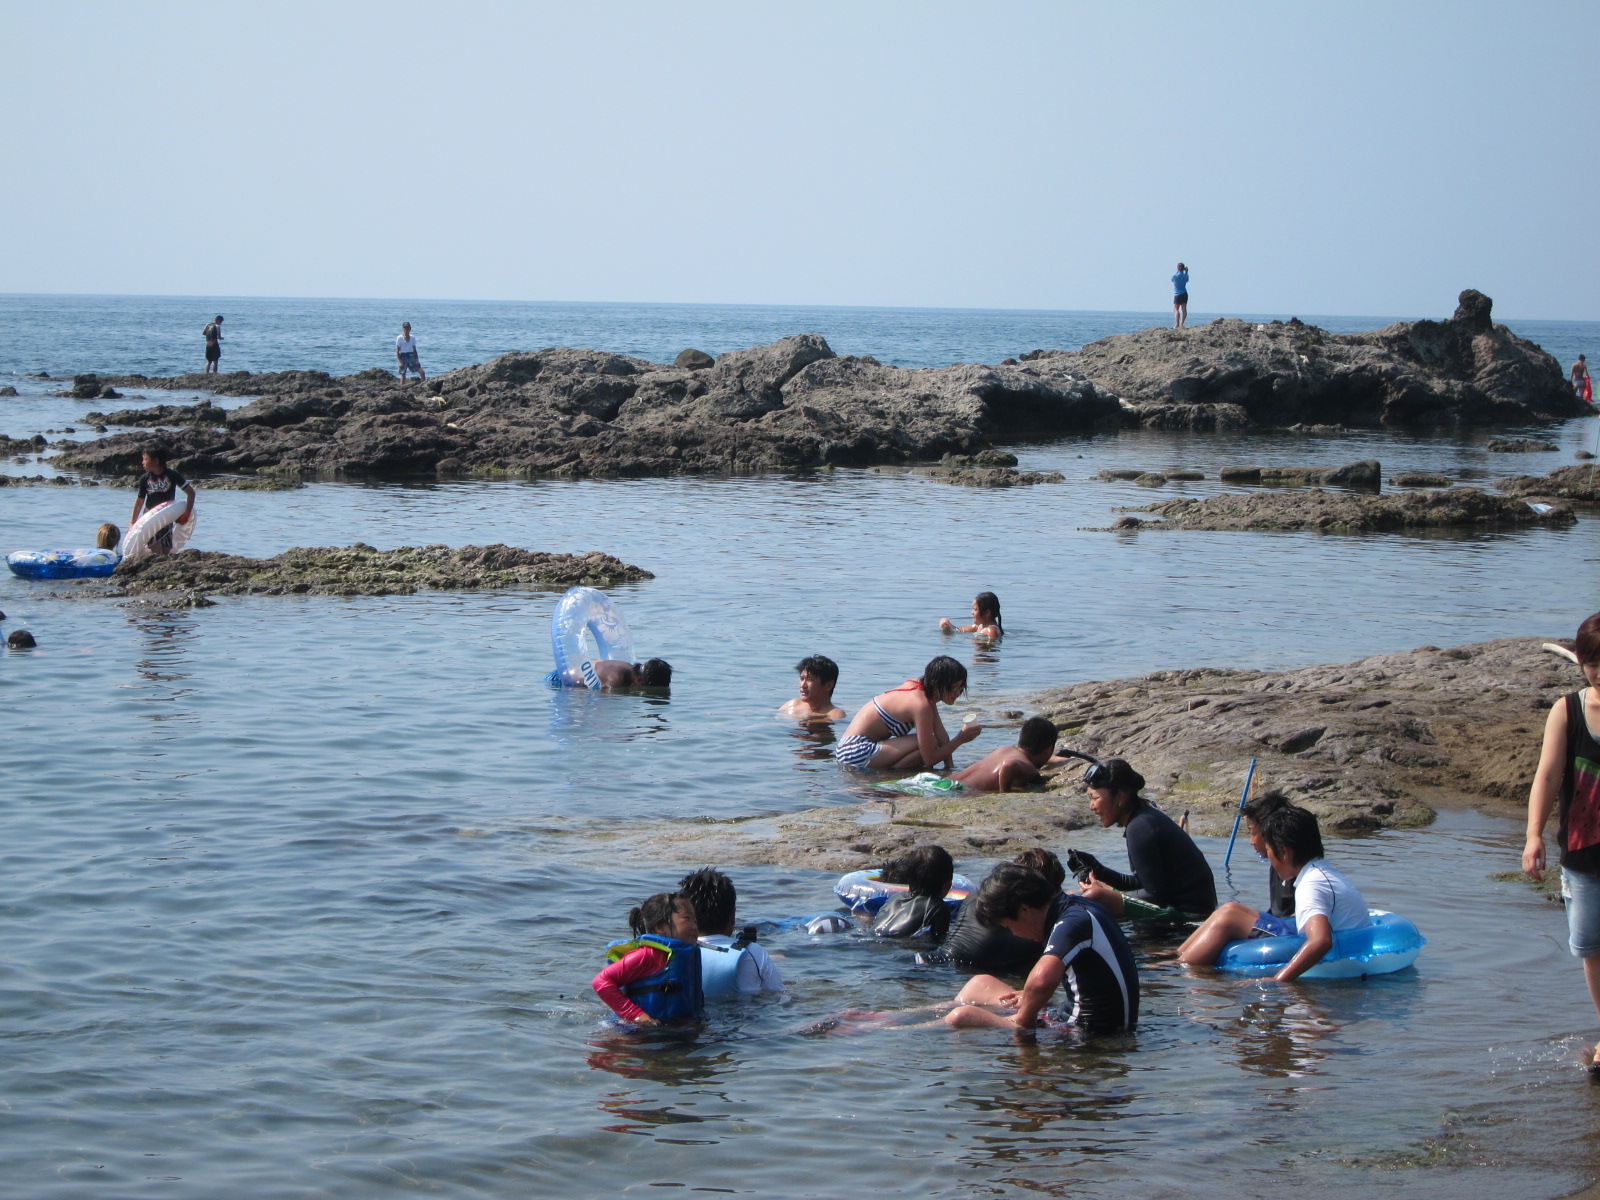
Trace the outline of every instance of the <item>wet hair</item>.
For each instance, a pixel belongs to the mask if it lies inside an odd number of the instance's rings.
[[[942,655],[934,658],[927,665],[920,680],[923,689],[931,701],[938,695],[953,688],[957,690],[958,695],[966,690],[967,682],[967,669],[954,658]]]
[[[168,462],[169,453],[166,447],[157,443],[150,443],[141,447],[141,455],[148,455],[157,461],[164,470]]]
[[[942,846],[930,845],[912,850],[885,863],[880,871],[879,882],[905,884],[912,895],[943,899],[950,890],[953,877],[953,859]]]
[[[102,549],[113,549],[120,543],[121,533],[118,526],[108,522],[99,526],[96,535],[96,547]]]
[[[736,907],[736,890],[730,878],[715,868],[707,867],[685,876],[680,882],[678,895],[689,901],[695,910],[698,924],[703,931],[715,933],[731,927]]]
[[[840,670],[836,663],[828,657],[819,654],[805,657],[794,667],[797,672],[807,672],[817,679],[828,684],[836,684]]]
[[[1041,716],[1033,716],[1024,721],[1019,731],[1017,746],[1030,754],[1036,753],[1047,749],[1053,750],[1059,733],[1054,723]]]
[[[634,937],[653,932],[663,926],[670,926],[676,912],[679,893],[656,893],[628,912],[628,922]]]
[[[1058,856],[1050,850],[1040,847],[1035,847],[1020,853],[1012,860],[1014,864],[1032,869],[1041,874],[1059,890],[1065,882],[1066,871]]]
[[[36,641],[29,631],[20,629],[12,632],[6,639],[6,645],[13,649],[27,649],[36,647]]]
[[[1580,664],[1600,664],[1600,613],[1596,613],[1584,620],[1578,629],[1575,639],[1575,654]]]
[[[646,661],[635,668],[640,686],[655,688],[670,688],[672,670],[671,665],[657,657]]]
[[[1003,634],[1003,626],[999,599],[995,593],[986,591],[978,594],[974,599],[974,603],[978,610],[980,618],[988,618],[989,622],[995,625],[998,630]]]
[[[1268,815],[1290,804],[1289,800],[1281,791],[1271,790],[1251,798],[1243,805],[1241,810],[1244,816],[1260,827]]]
[[[1092,764],[1084,773],[1084,783],[1086,787],[1124,792],[1138,799],[1146,783],[1145,778],[1130,766],[1127,761],[1119,758],[1111,758]]]
[[[979,888],[974,905],[974,912],[979,924],[986,928],[996,928],[1002,919],[1016,919],[1022,906],[1045,907],[1060,893],[1060,885],[1053,883],[1037,870],[1013,863],[1003,863],[996,866]]]
[[[1319,825],[1315,815],[1303,808],[1290,804],[1285,804],[1266,815],[1258,824],[1265,843],[1300,866],[1324,855]]]

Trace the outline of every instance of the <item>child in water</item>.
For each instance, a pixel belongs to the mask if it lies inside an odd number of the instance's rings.
[[[874,916],[871,929],[874,935],[882,937],[904,937],[927,936],[941,941],[948,930],[950,915],[945,899],[953,880],[953,859],[942,846],[931,845],[918,848],[885,863],[879,874],[879,882],[906,885],[909,890],[886,901]]]
[[[99,526],[96,536],[96,548],[112,550],[116,549],[121,539],[121,533],[117,526],[108,522]]]
[[[698,941],[699,930],[693,905],[677,893],[654,894],[629,912],[628,919],[634,939],[608,948],[609,965],[595,976],[592,985],[598,997],[626,1023],[649,1026],[700,1019],[703,1007]]]
[[[1026,719],[1020,729],[1017,744],[994,750],[976,762],[952,775],[952,779],[971,790],[997,792],[1018,790],[1040,779],[1040,768],[1050,764],[1069,761],[1054,754],[1058,731],[1054,724],[1045,718],[1037,716]]]
[[[999,599],[995,593],[986,591],[978,594],[972,603],[972,624],[958,626],[948,618],[940,618],[940,630],[945,633],[956,632],[971,633],[980,639],[992,641],[1000,639],[1003,634]]]

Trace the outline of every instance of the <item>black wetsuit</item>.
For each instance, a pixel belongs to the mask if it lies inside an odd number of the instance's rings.
[[[960,907],[943,942],[935,949],[922,956],[922,961],[940,964],[952,964],[965,970],[996,975],[1025,975],[1038,960],[1043,948],[1042,943],[1019,937],[1003,927],[985,928],[976,919],[975,898],[968,898]]]
[[[1129,943],[1115,919],[1102,907],[1079,896],[1062,894],[1053,900],[1046,918],[1047,939],[1043,953],[1061,958],[1066,968],[1063,984],[1070,1006],[1061,1010],[1073,1025],[1099,1034],[1134,1028],[1139,1008],[1139,985],[1137,968]]]
[[[1120,891],[1160,907],[1169,907],[1183,913],[1208,914],[1217,907],[1213,873],[1202,852],[1171,818],[1145,801],[1127,824],[1125,836],[1131,873],[1121,873],[1101,865],[1094,871],[1097,879]]]
[[[1269,866],[1269,914],[1281,918],[1293,918],[1295,911],[1295,891],[1293,881],[1285,881]]]
[[[886,901],[873,918],[872,933],[883,937],[905,937],[926,936],[936,940],[943,938],[949,925],[949,909],[943,899],[905,894],[900,894]]]

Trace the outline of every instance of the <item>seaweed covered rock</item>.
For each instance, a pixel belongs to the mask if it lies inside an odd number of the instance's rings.
[[[1513,476],[1497,480],[1496,486],[1503,494],[1520,497],[1539,497],[1587,502],[1600,502],[1600,474],[1594,466],[1569,465],[1557,469],[1544,476]]]
[[[1146,522],[1143,528],[1218,531],[1316,531],[1336,533],[1433,529],[1454,527],[1507,528],[1538,525],[1556,527],[1574,524],[1576,517],[1568,506],[1559,503],[1535,506],[1520,499],[1486,493],[1474,488],[1454,488],[1444,491],[1419,491],[1376,495],[1318,489],[1224,494],[1203,499],[1178,499],[1119,511],[1150,512],[1164,519]]]

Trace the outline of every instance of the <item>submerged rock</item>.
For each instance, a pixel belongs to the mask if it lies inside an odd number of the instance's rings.
[[[1542,512],[1520,499],[1489,494],[1473,488],[1453,488],[1446,491],[1423,491],[1374,495],[1313,489],[1302,491],[1265,491],[1246,494],[1224,494],[1203,499],[1177,499],[1121,511],[1152,512],[1164,520],[1146,523],[1145,528],[1220,531],[1301,531],[1346,532],[1387,531],[1456,527],[1566,526],[1577,520],[1570,508],[1563,504],[1548,505]]]
[[[1452,481],[1449,477],[1441,474],[1422,472],[1404,472],[1391,476],[1390,483],[1397,486],[1441,488],[1450,486]]]
[[[1318,485],[1376,489],[1381,486],[1381,464],[1376,460],[1365,460],[1334,468],[1300,467],[1262,467],[1258,473],[1261,483],[1296,486]]]
[[[108,585],[119,594],[184,593],[231,595],[377,595],[408,594],[424,590],[488,590],[510,588],[564,589],[579,584],[602,587],[652,578],[653,574],[599,552],[581,555],[539,553],[503,545],[454,548],[438,545],[381,550],[359,543],[348,547],[294,548],[266,560],[189,549],[170,556],[147,555],[119,564]]]
[[[1589,502],[1600,502],[1600,474],[1594,466],[1569,465],[1557,469],[1544,476],[1512,476],[1496,481],[1496,487],[1507,496],[1555,498]]]
[[[1485,448],[1492,452],[1513,453],[1555,452],[1560,450],[1556,443],[1541,440],[1523,439],[1490,439]]]

